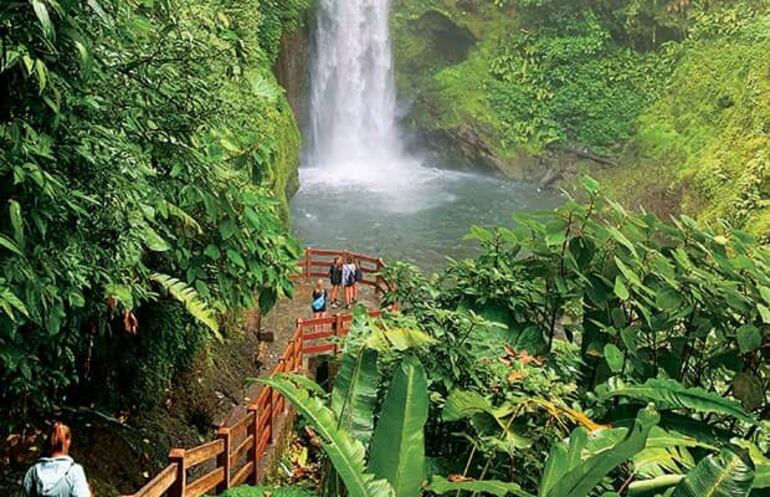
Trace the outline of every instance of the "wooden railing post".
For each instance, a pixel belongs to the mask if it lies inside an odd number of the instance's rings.
[[[282,357],[278,359],[279,364],[278,371],[282,373],[287,371],[287,367],[286,360]],[[283,398],[283,405],[279,415],[285,412],[287,403]],[[275,408],[275,404],[276,404],[282,400],[279,398],[274,398],[273,403],[274,401],[273,409]],[[271,443],[273,438],[272,432],[273,434],[273,428],[271,428]],[[277,395],[280,397],[280,394]]]
[[[268,444],[272,444],[274,432],[273,431],[273,424],[275,401],[275,397],[276,393],[274,389],[268,386],[269,389],[267,406],[268,410],[267,428],[269,433],[267,441]]]
[[[385,267],[384,262],[382,258],[378,258],[376,266],[377,270],[377,274],[375,280],[375,293],[378,295],[382,294],[383,292],[381,288],[381,284],[383,280],[382,276],[378,273]]]
[[[251,475],[251,479],[246,478],[253,485],[259,485],[259,471],[258,467],[259,461],[259,449],[260,437],[258,426],[259,428],[259,411],[258,404],[255,402],[250,404],[247,410],[249,413],[253,415],[253,421],[247,428],[247,436],[253,436],[253,445],[247,457],[247,462],[253,462],[253,471]]]
[[[307,247],[305,251],[305,270],[304,274],[306,283],[310,281],[311,267],[312,251],[312,247]]]
[[[216,488],[216,493],[222,493],[230,488],[231,476],[231,440],[232,440],[230,428],[226,427],[220,427],[217,432],[217,438],[222,440],[224,444],[224,449],[222,453],[217,456],[217,468],[224,468],[224,479]]]
[[[297,358],[295,362],[296,364],[296,371],[294,372],[301,373],[305,369],[303,348],[304,350],[304,332],[303,319],[297,319],[297,347],[296,352]]]
[[[334,345],[334,354],[337,355],[339,348],[339,339],[342,333],[343,319],[343,315],[339,313],[335,314],[334,331],[335,342]]]
[[[169,488],[168,495],[170,497],[185,497],[186,489],[186,475],[187,469],[185,463],[185,450],[183,449],[175,448],[170,451],[168,458],[170,464],[176,464],[176,482]]]

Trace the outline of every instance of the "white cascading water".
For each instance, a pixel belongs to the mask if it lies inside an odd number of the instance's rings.
[[[416,160],[406,155],[400,141],[397,126],[396,101],[389,27],[390,0],[319,0],[317,9],[311,79],[311,115],[309,143],[305,158],[306,170],[303,174],[305,182],[320,182],[341,185],[362,184],[379,189],[415,180],[412,175],[419,166]]]

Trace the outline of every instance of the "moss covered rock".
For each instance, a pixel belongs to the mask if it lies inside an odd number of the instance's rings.
[[[767,61],[770,47],[770,17],[764,16],[747,23],[739,34],[709,36],[681,45],[677,66],[666,93],[639,118],[639,132],[632,141],[622,161],[623,168],[603,171],[602,175],[617,195],[632,203],[643,202],[647,204],[676,201],[668,210],[681,210],[713,225],[724,219],[761,237],[770,237],[770,66]]]

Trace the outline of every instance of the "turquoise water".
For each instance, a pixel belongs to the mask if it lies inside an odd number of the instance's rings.
[[[437,271],[446,266],[446,257],[457,258],[467,257],[478,253],[478,244],[462,239],[473,223],[484,226],[513,225],[511,215],[514,211],[535,211],[553,209],[563,202],[562,196],[552,191],[540,191],[532,184],[508,181],[500,178],[461,172],[418,167],[406,173],[399,168],[392,178],[381,172],[373,177],[340,176],[325,168],[305,168],[300,170],[301,188],[291,202],[293,229],[295,234],[305,245],[323,248],[346,249],[414,263],[427,272]]]

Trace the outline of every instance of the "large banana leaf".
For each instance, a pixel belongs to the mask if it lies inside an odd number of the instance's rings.
[[[427,490],[437,494],[445,494],[450,492],[465,491],[475,493],[489,494],[498,497],[505,497],[510,494],[522,497],[534,497],[522,489],[518,484],[494,480],[476,480],[452,482],[440,476],[434,476]]]
[[[644,449],[650,431],[660,420],[660,416],[651,405],[639,411],[633,427],[627,434],[625,438],[610,449],[601,452],[581,463],[581,454],[587,440],[587,432],[582,428],[576,429],[570,438],[570,443],[568,449],[562,442],[562,448],[552,452],[553,459],[549,457],[541,486],[547,487],[546,497],[586,497],[609,472]],[[577,434],[578,440],[572,440]]]
[[[341,366],[334,380],[334,386],[331,399],[331,407],[338,421],[338,427],[345,429],[351,433],[353,437],[366,444],[370,441],[374,426],[374,411],[377,398],[377,391],[379,380],[379,373],[377,365],[377,352],[371,349],[343,352]]]
[[[655,477],[667,474],[685,472],[695,466],[687,447],[697,447],[716,450],[715,446],[700,441],[694,438],[672,431],[665,430],[658,426],[654,426],[650,431],[645,448],[631,458],[634,468],[634,473],[638,476]],[[584,459],[610,448],[622,440],[628,434],[628,428],[599,429],[592,433],[583,451],[582,459]]]
[[[602,396],[605,397],[622,396],[656,403],[660,409],[670,409],[681,408],[694,410],[700,412],[727,415],[748,423],[756,423],[755,419],[743,409],[739,402],[701,388],[695,387],[689,388],[674,380],[666,379],[649,379],[643,385],[618,386],[611,389]]]
[[[764,489],[770,487],[770,461],[755,444],[747,440],[736,438],[730,441],[736,445],[746,450],[754,466],[755,476],[752,489]]]
[[[283,375],[278,375],[272,378],[259,380],[263,383],[275,389],[287,399],[308,422],[323,440],[322,447],[331,461],[337,473],[345,485],[350,497],[394,497],[393,489],[386,479],[377,479],[365,470],[365,449],[362,443],[354,438],[346,431],[338,428],[335,414],[316,397],[311,397],[305,389],[298,386],[287,377]]]
[[[754,479],[754,466],[747,457],[724,447],[719,453],[710,455],[701,460],[698,464],[676,487],[671,497],[747,497],[751,490]]]
[[[425,449],[424,428],[428,415],[428,400],[427,379],[424,367],[417,358],[412,356],[403,360],[394,377],[386,395],[380,418],[374,433],[369,464],[369,469],[373,474],[390,482],[395,492],[396,497],[418,497],[425,474]]]

